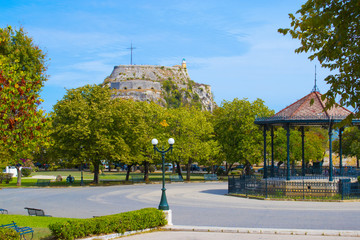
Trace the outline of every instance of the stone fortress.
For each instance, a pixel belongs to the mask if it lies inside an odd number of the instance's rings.
[[[137,101],[152,101],[162,106],[169,107],[177,107],[181,105],[198,105],[204,110],[213,111],[215,106],[210,85],[200,84],[195,82],[190,79],[187,71],[185,58],[183,59],[182,64],[169,67],[165,66],[145,65],[123,65],[115,66],[110,76],[105,79],[104,83],[114,90],[114,96],[120,98],[133,99]]]

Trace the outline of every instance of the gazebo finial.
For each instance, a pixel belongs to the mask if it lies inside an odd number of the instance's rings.
[[[315,66],[315,80],[314,89],[313,87],[312,92],[320,92],[318,87],[317,86],[316,71],[316,64]]]

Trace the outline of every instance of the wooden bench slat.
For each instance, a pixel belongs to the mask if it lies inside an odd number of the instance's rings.
[[[34,230],[32,228],[28,227],[18,227],[16,223],[13,220],[11,224],[9,224],[1,225],[0,227],[5,228],[9,228],[13,229],[21,235],[19,236],[23,236],[23,235],[31,233],[32,235],[31,239],[32,237],[33,239],[33,234]],[[24,238],[25,240],[25,235]]]
[[[50,184],[50,180],[48,179],[38,179],[36,183],[37,186],[49,186]]]
[[[1,214],[5,214],[5,211],[7,215],[8,214],[8,210],[4,209],[0,209]]]
[[[44,210],[40,209],[30,208],[26,207],[23,209],[27,209],[29,216],[38,216],[53,217],[50,215],[45,215],[45,214]]]

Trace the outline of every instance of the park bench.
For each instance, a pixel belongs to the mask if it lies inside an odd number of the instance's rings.
[[[173,174],[175,175],[170,175],[170,181],[173,182],[183,182],[183,179],[180,175],[176,174],[177,175]]]
[[[0,209],[0,213],[2,214],[6,214],[4,213],[8,214],[8,211],[5,209]]]
[[[38,209],[25,207],[26,210],[27,208],[29,216],[42,216],[51,217],[51,215],[45,215],[44,211],[42,209]]]
[[[20,239],[22,238],[26,240],[26,238],[25,234],[30,234],[31,232],[31,236],[30,240],[31,239],[33,238],[33,234],[34,230],[32,228],[28,227],[18,227],[16,223],[13,220],[12,223],[8,224],[2,225],[0,227],[5,228],[9,228],[13,229],[20,234]]]
[[[50,180],[48,179],[38,179],[36,183],[37,186],[49,186],[50,184]]]
[[[217,181],[218,179],[217,174],[204,174],[204,180],[207,181]]]
[[[133,175],[132,177],[131,175],[131,180],[133,183],[138,182],[144,182],[144,177],[139,175]]]

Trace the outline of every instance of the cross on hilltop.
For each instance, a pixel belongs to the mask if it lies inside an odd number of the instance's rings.
[[[131,64],[132,66],[132,61],[133,49],[137,49],[136,48],[132,46],[132,41],[131,43],[131,47],[126,49],[130,49],[131,51]]]

